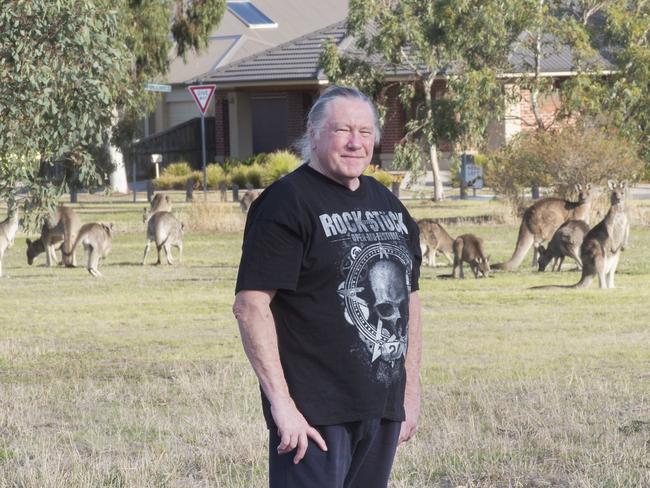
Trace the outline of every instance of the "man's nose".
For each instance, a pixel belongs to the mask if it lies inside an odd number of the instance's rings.
[[[358,149],[362,147],[362,141],[361,134],[357,132],[353,131],[351,131],[349,136],[347,144],[349,148]]]

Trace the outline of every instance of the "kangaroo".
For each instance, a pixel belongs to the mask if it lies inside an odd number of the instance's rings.
[[[240,208],[245,215],[249,210],[251,205],[255,199],[259,196],[259,192],[254,190],[248,189],[244,194],[239,200]]]
[[[572,257],[577,263],[579,268],[582,269],[582,262],[580,256],[580,248],[585,236],[589,230],[589,225],[585,222],[581,220],[569,220],[563,224],[555,233],[546,249],[541,244],[539,247],[539,271],[543,273],[551,260],[553,261],[552,270],[556,272],[556,264],[558,273],[559,272],[566,256]]]
[[[532,267],[538,267],[538,248],[541,243],[550,239],[561,225],[568,220],[582,220],[588,223],[592,199],[591,184],[587,183],[584,187],[577,183],[575,187],[578,192],[578,201],[574,202],[553,197],[543,199],[533,204],[525,210],[520,227],[515,250],[510,260],[506,262],[493,265],[493,269],[514,270],[520,265],[531,246],[534,246]]]
[[[170,197],[161,193],[156,193],[151,202],[150,208],[145,207],[143,214],[143,223],[146,223],[153,214],[160,211],[172,212],[172,203]]]
[[[170,212],[163,211],[152,214],[147,223],[147,241],[141,265],[145,264],[152,240],[156,242],[157,252],[157,260],[156,264],[161,264],[161,258],[160,254],[161,248],[164,248],[168,265],[173,263],[173,258],[171,252],[171,246],[176,246],[179,250],[179,262],[182,262],[182,252],[183,246],[182,241],[184,230],[184,224],[180,223]]]
[[[628,244],[630,225],[624,208],[625,192],[628,183],[624,181],[618,184],[610,179],[608,186],[612,193],[610,198],[611,206],[606,216],[586,234],[580,249],[582,262],[582,273],[581,278],[576,284],[567,286],[559,285],[539,286],[534,289],[549,288],[587,288],[597,275],[600,288],[614,288],[614,277],[618,264],[621,252],[625,250]]]
[[[443,254],[450,264],[453,264],[453,239],[439,223],[432,219],[421,219],[417,221],[420,232],[420,247],[422,252],[423,262],[432,267],[436,267],[436,254],[439,252]]]
[[[55,251],[62,247],[63,257],[63,262],[67,267],[72,267],[76,266],[76,257],[74,251],[71,252],[72,247],[81,226],[81,222],[75,211],[71,208],[63,206],[59,206],[53,215],[45,224],[42,229],[40,238],[36,241],[26,240],[27,246],[27,254],[28,264],[32,264],[36,256],[43,252],[46,252],[46,258],[47,266],[52,266],[58,262]]]
[[[19,216],[18,207],[15,205],[10,205],[8,211],[8,215],[6,219],[0,223],[0,278],[2,275],[2,262],[5,252],[13,245],[19,226]]]
[[[98,269],[100,259],[105,259],[112,249],[112,241],[114,233],[114,224],[89,223],[81,226],[76,239],[70,252],[62,251],[64,257],[70,256],[75,250],[78,245],[82,244],[88,256],[87,266],[86,268],[91,275],[95,277],[101,277],[102,275]]]
[[[474,274],[475,278],[479,278],[479,274],[484,277],[488,277],[490,272],[489,256],[485,257],[483,246],[483,240],[472,234],[463,234],[455,239],[453,243],[454,260],[453,267],[453,277],[464,279],[463,262],[467,262]]]

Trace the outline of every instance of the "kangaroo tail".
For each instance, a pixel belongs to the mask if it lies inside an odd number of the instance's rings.
[[[518,237],[515,250],[510,260],[502,263],[497,263],[491,266],[492,269],[497,269],[509,271],[515,269],[520,265],[528,251],[534,242],[534,237],[526,225],[525,218],[526,220],[526,215],[524,215],[519,231]]]
[[[63,244],[61,250],[63,257],[63,261],[66,266],[71,267],[73,266],[73,262],[72,257],[74,254],[74,250],[76,247],[76,243],[78,239],[74,239],[71,222],[67,222],[64,226],[64,235]]]
[[[76,248],[83,238],[87,232],[85,229],[81,231],[78,234],[74,243],[71,247],[69,251],[66,251],[65,246],[65,244],[61,248],[62,255],[65,257],[71,257],[75,251]],[[66,242],[64,238],[64,244]]]

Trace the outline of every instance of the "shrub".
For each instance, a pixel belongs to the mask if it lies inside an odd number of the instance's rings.
[[[277,151],[271,154],[266,157],[266,163],[263,169],[262,182],[265,187],[282,177],[291,172],[301,164],[301,160],[297,156],[290,152],[285,150],[286,151]]]
[[[364,175],[371,176],[377,180],[378,182],[387,187],[391,186],[393,181],[393,177],[388,173],[380,168],[379,166],[373,165],[369,165],[367,169],[364,171]]]
[[[193,170],[187,162],[176,162],[178,163],[173,163],[165,167],[162,172],[162,176],[189,176]]]
[[[229,174],[231,182],[233,185],[235,184],[239,186],[239,188],[244,188],[247,182],[247,167],[243,166],[237,166],[232,168]]]
[[[222,165],[216,164],[210,164],[206,166],[208,189],[219,189],[219,186],[223,183],[229,185],[230,183],[229,178],[224,170],[221,166]]]
[[[263,186],[262,183],[264,169],[259,163],[254,163],[246,168],[246,182],[250,184],[254,188],[260,188]]]
[[[485,165],[485,176],[486,184],[508,199],[514,208],[520,209],[524,207],[523,191],[534,185],[546,187],[551,191],[565,197],[571,193],[576,183],[591,183],[595,185],[604,185],[608,179],[626,180],[635,181],[642,176],[643,164],[639,157],[635,146],[616,131],[592,127],[574,126],[560,130],[545,132],[524,132],[515,137],[503,149],[487,158]]]

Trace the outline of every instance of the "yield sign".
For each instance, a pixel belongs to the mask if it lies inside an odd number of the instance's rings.
[[[199,85],[189,86],[188,88],[196,102],[198,107],[202,114],[206,114],[205,113],[217,86],[212,84],[210,85]]]

